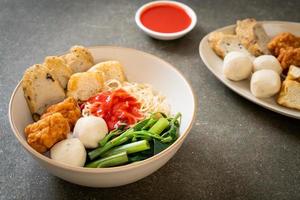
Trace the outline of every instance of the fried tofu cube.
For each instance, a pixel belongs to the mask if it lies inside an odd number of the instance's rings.
[[[120,62],[116,61],[105,61],[107,62],[102,62],[95,65],[88,70],[88,71],[95,72],[102,74],[104,81],[104,82],[111,79],[115,79],[121,81],[121,82],[126,81],[126,75],[125,77],[124,69]]]
[[[289,69],[288,74],[285,80],[282,85],[282,87],[277,100],[278,104],[279,104],[283,106],[300,110],[300,68],[292,65]]]
[[[72,97],[79,101],[84,101],[100,92],[103,88],[104,83],[103,82],[103,78],[99,73],[93,72],[83,72],[81,73],[77,73],[72,75],[69,80],[67,90],[67,95],[68,97]]]

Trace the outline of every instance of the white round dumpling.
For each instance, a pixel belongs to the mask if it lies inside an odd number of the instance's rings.
[[[87,116],[89,117],[83,117],[78,120],[75,126],[73,131],[74,137],[78,138],[83,144],[86,148],[95,148],[98,146],[98,142],[105,137],[108,132],[108,128],[106,123],[103,118],[99,117],[91,116]]]
[[[86,151],[83,145],[79,139],[77,138],[72,138],[70,139],[66,139],[59,142],[54,145],[50,150],[50,157],[54,160],[56,160],[70,165],[75,166],[81,167],[84,166],[86,159]]]
[[[252,62],[248,55],[244,53],[238,52],[230,52],[225,56],[223,64],[223,73],[225,76],[227,78],[234,81],[239,81],[245,79],[249,77],[252,71]]]
[[[254,59],[253,63],[254,71],[254,72],[263,69],[269,69],[273,70],[279,74],[283,73],[282,72],[282,69],[280,64],[276,57],[275,57],[271,55],[263,55]]]
[[[268,69],[264,69],[257,71],[252,75],[251,80],[250,88],[252,93],[255,97],[261,98],[265,98],[270,97],[278,93],[281,87],[281,82],[279,74],[272,70]]]

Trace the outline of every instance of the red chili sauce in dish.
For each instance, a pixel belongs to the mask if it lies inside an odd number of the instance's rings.
[[[106,122],[109,130],[117,129],[119,125],[125,124],[127,126],[135,124],[139,120],[144,116],[139,110],[141,106],[137,99],[132,96],[123,89],[118,89],[112,92],[108,91],[102,92],[95,96],[88,99],[87,102],[92,104],[90,110],[91,114],[95,116],[102,117]]]
[[[142,12],[140,19],[143,25],[149,29],[157,32],[166,33],[172,33],[181,31],[187,28],[191,23],[191,19],[189,15],[187,14],[185,10],[178,6],[170,4],[162,4],[160,5],[156,5],[152,7],[147,8],[146,10]]]

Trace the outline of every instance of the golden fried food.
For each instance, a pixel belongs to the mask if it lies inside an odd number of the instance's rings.
[[[63,55],[62,57],[65,61],[66,63],[71,69],[73,73],[84,72],[86,71],[94,65],[94,60],[92,55],[88,48],[82,46],[76,45],[72,47],[71,46],[70,53]]]
[[[290,47],[295,48],[299,48],[300,46],[300,37],[298,37],[290,33],[286,32],[284,33],[282,33],[273,38],[268,44],[268,48],[271,53],[275,56],[279,56],[281,49],[289,49]]]
[[[259,55],[269,54],[269,49],[268,51],[267,45],[270,40],[269,36],[266,33],[261,23],[257,22],[254,18],[249,18],[242,20],[238,20],[236,24],[236,28],[235,30],[236,34],[243,46],[245,46],[250,53],[255,56],[261,56]]]
[[[63,117],[63,115],[59,113],[55,113],[53,114],[48,116],[32,124],[29,124],[25,129],[25,135],[27,139],[28,144],[32,147],[37,151],[41,153],[45,152],[49,149],[56,143],[64,139],[66,139],[67,135],[70,131],[70,127],[67,119]]]
[[[72,130],[75,125],[77,121],[81,116],[81,111],[78,105],[76,100],[72,97],[70,97],[57,104],[50,106],[46,111],[41,117],[41,119],[45,118],[52,114],[57,112],[62,114],[64,118],[65,118],[68,120],[71,130]]]
[[[63,88],[66,89],[68,81],[73,72],[72,71],[71,69],[65,62],[61,57],[55,56],[47,56],[44,61],[43,65],[50,70],[50,71]]]
[[[124,68],[120,62],[112,60],[110,61],[101,62],[95,65],[88,70],[90,72],[96,72],[100,73],[101,76],[103,76],[104,82],[111,79],[115,79],[120,81],[122,82],[126,81],[126,77],[124,72]]]
[[[231,34],[226,34],[222,32],[214,32],[210,34],[208,40],[209,44],[215,53],[222,58],[224,58],[226,54],[227,54],[233,51],[236,51],[248,54],[250,55],[246,48],[242,45],[238,37],[238,36]]]
[[[76,73],[71,76],[68,83],[67,90],[67,96],[69,97],[73,97],[77,100],[80,101],[84,101],[100,92],[103,88],[104,82],[103,76],[101,73],[95,72],[91,72],[87,71],[89,72]]]
[[[300,48],[294,48],[290,47],[286,49],[281,49],[279,56],[277,58],[281,65],[283,70],[287,69],[292,65],[300,66]]]
[[[282,85],[282,87],[277,100],[278,104],[290,108],[292,108],[300,110],[300,68],[293,65],[291,65],[288,72],[287,76]]]
[[[27,69],[23,75],[22,84],[24,95],[34,120],[37,121],[43,113],[44,113],[48,106],[62,101],[65,97],[65,93],[59,82],[55,77],[53,73],[46,67],[40,64],[36,64]]]

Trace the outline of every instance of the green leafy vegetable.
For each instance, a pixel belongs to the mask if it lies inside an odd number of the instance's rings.
[[[180,124],[180,120],[181,114],[177,113],[174,118],[168,118],[162,113],[154,113],[148,118],[139,122],[135,126],[124,131],[122,130],[115,130],[110,132],[104,139],[99,142],[100,145],[101,146],[88,153],[90,160],[94,160],[98,157],[105,157],[101,159],[90,163],[86,166],[95,167],[103,167],[103,165],[99,165],[103,159],[109,158],[115,155],[119,155],[124,161],[125,156],[118,154],[126,152],[127,162],[134,162],[146,159],[152,156],[157,154],[165,149],[171,145],[178,137]]]
[[[85,166],[85,167],[94,168],[100,168],[116,166],[124,164],[128,162],[128,157],[126,153],[127,152],[122,152],[118,154],[117,154],[107,157],[101,159],[90,163]]]
[[[133,127],[134,131],[139,131],[143,129],[143,127],[145,127],[151,119],[152,118],[148,118],[148,119],[143,120],[138,123]]]
[[[164,129],[168,127],[169,125],[169,121],[165,118],[160,118],[149,130],[150,133],[156,134],[158,135],[162,133]]]
[[[92,160],[99,156],[100,156],[112,148],[116,146],[120,145],[124,143],[133,137],[133,134],[134,130],[132,128],[127,130],[119,136],[109,141],[102,147],[100,147],[88,153],[89,158]]]
[[[148,141],[146,140],[142,140],[140,141],[139,141],[131,143],[116,147],[108,151],[101,156],[104,157],[105,157],[117,154],[121,152],[126,152],[128,154],[136,153],[137,152],[144,151],[150,149],[150,145]]]
[[[152,156],[153,155],[140,154],[136,154],[138,155],[128,157],[130,163],[131,162],[135,162],[144,160]]]
[[[156,139],[154,139],[154,149],[153,147],[154,151],[154,155],[158,154],[159,153],[170,146],[172,143],[163,143]]]
[[[142,129],[143,130],[147,130],[153,126],[158,120],[153,118],[150,118],[146,124]]]
[[[121,134],[123,131],[118,129],[116,129],[112,131],[103,138],[99,143],[100,146],[104,146],[110,139],[116,136]]]

